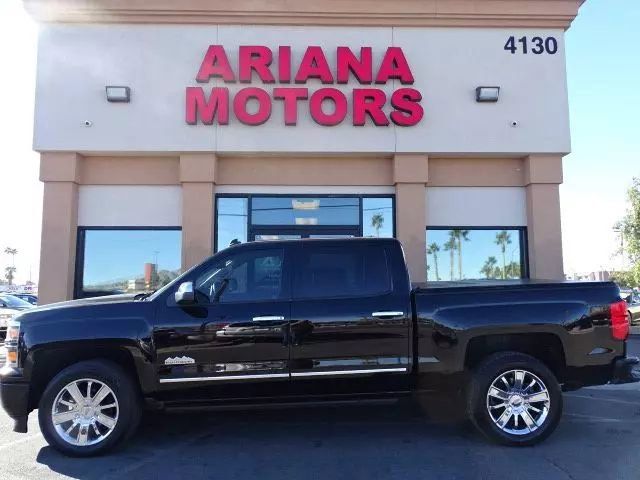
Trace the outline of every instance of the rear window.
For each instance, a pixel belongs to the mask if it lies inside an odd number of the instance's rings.
[[[325,298],[367,296],[377,295],[389,292],[391,288],[387,257],[384,247],[367,246],[349,247],[306,247],[301,249],[301,255],[296,267],[296,280],[294,284],[294,296],[298,298]]]

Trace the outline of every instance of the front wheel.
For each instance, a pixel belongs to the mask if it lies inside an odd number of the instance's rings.
[[[561,389],[553,373],[542,363],[531,356],[515,352],[501,352],[488,357],[475,369],[468,395],[468,414],[473,424],[488,438],[499,443],[512,446],[526,446],[538,443],[547,438],[556,428],[561,417],[563,405]]]
[[[48,385],[40,401],[38,414],[41,431],[49,444],[64,454],[72,456],[90,456],[102,454],[113,447],[132,433],[138,425],[141,411],[139,397],[134,382],[121,368],[111,362],[95,360],[77,363],[63,370]]]

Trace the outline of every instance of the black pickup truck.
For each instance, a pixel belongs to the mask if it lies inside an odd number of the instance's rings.
[[[625,357],[625,343],[629,328],[625,305],[614,283],[570,283],[537,281],[449,283],[411,286],[400,243],[392,239],[354,239],[346,240],[312,240],[248,243],[223,250],[153,294],[134,297],[123,295],[51,304],[22,313],[9,325],[6,342],[7,362],[0,372],[0,395],[3,407],[15,421],[15,431],[26,432],[28,413],[37,408],[41,430],[49,444],[68,455],[87,456],[102,453],[134,433],[144,408],[206,407],[323,401],[366,400],[438,392],[460,399],[460,407],[485,436],[507,445],[533,445],[551,434],[562,417],[562,391],[614,381],[633,381],[631,370],[637,359]]]

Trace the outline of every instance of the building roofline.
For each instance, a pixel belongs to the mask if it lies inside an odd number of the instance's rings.
[[[178,2],[167,0],[24,0],[25,9],[39,22],[87,23],[211,24],[294,25],[353,26],[466,27],[568,28],[585,0],[306,0],[266,0],[259,2],[252,0],[182,0]]]

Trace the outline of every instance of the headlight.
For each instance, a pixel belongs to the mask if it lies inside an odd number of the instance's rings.
[[[7,332],[5,340],[5,351],[6,365],[12,367],[18,367],[18,345],[20,329],[20,322],[14,320],[10,320],[8,325]]]

